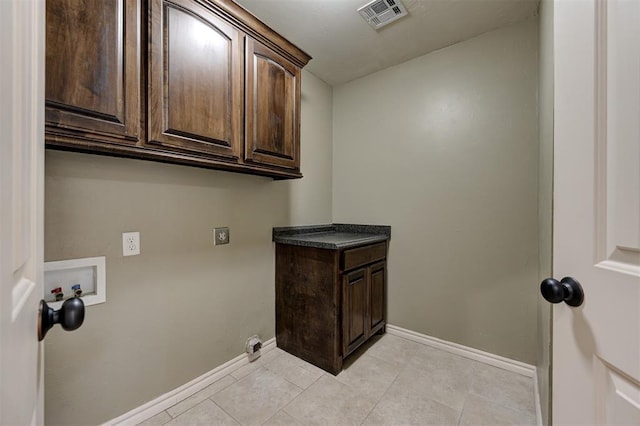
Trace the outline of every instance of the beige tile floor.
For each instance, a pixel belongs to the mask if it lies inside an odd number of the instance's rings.
[[[146,421],[141,425],[404,425],[536,425],[533,379],[425,346],[393,335],[386,334],[375,338],[351,357],[344,369],[338,376],[331,375],[279,349],[271,350],[254,362],[239,369],[201,391]]]

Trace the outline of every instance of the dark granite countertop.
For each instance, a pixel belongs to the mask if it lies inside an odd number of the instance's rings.
[[[326,224],[324,225],[298,226],[273,228],[273,242],[300,246],[331,249],[344,249],[389,240],[391,232],[391,226],[345,224]]]

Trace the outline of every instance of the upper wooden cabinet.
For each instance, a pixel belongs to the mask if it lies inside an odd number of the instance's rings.
[[[114,143],[135,144],[140,138],[140,45],[139,37],[140,7],[139,1],[111,0],[48,0],[46,4],[46,124],[47,140],[66,145],[83,144],[84,140]]]
[[[235,160],[240,157],[242,145],[243,91],[243,48],[244,34],[204,7],[187,0],[177,0],[171,1],[151,0],[149,72],[149,101],[148,113],[150,127],[149,144],[156,144],[168,148],[190,152],[215,155]]]
[[[301,69],[311,58],[231,0],[147,0],[140,6],[142,0],[106,0],[97,2],[86,0],[47,0],[46,142],[47,146],[192,165],[283,178],[301,177],[299,166],[300,84]]]
[[[299,152],[300,68],[253,39],[247,37],[246,60],[246,131],[245,160],[262,164],[280,166],[299,171]]]

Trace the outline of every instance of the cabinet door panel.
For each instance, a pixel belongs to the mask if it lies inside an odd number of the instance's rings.
[[[385,314],[384,310],[385,306],[385,285],[386,277],[385,262],[381,262],[370,267],[370,308],[369,333],[376,332],[375,328],[384,324]]]
[[[251,38],[247,38],[246,57],[246,126],[245,161],[294,169],[299,170],[299,127],[300,69],[287,60]]]
[[[242,96],[242,42],[243,34],[214,14],[193,2],[184,0],[175,2],[152,0],[152,7],[150,63],[150,143],[177,150],[216,155],[235,159],[239,157],[241,142]]]
[[[366,339],[367,293],[367,275],[365,269],[360,269],[346,274],[343,278],[343,357],[347,355],[360,345]]]
[[[57,0],[46,2],[47,15],[46,24],[46,67],[45,80],[47,133],[56,133],[57,129],[69,129],[84,132],[87,137],[100,139],[100,135],[138,141],[140,125],[140,98],[139,24],[140,14],[139,1],[109,0]]]

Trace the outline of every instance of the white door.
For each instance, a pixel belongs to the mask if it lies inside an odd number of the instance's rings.
[[[567,275],[577,279],[584,289],[585,298],[583,306],[572,308],[562,303],[553,306],[553,424],[640,425],[640,0],[559,0],[554,3],[555,122],[554,231],[554,273],[558,279]]]
[[[0,263],[0,425],[43,424],[43,385],[42,381],[43,353],[37,338],[37,314],[43,289],[43,254],[44,112],[44,59],[45,3],[41,0],[0,0]]]

